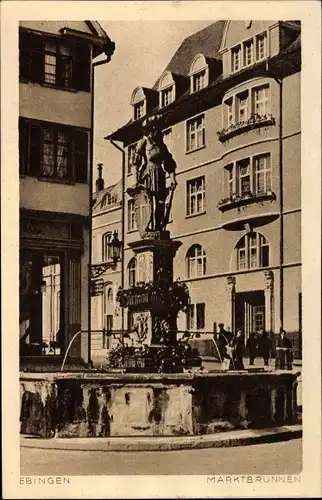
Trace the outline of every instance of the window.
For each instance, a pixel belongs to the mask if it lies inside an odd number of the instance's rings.
[[[136,282],[136,262],[136,258],[132,258],[129,263],[128,266],[128,278],[129,286],[131,287],[135,286]]]
[[[68,159],[71,153],[71,142],[68,133],[64,131],[55,130],[50,128],[43,128],[43,151],[42,158],[41,175],[45,177],[68,178]]]
[[[233,164],[225,165],[226,185],[228,198],[235,194],[236,194],[242,197],[249,194],[258,195],[270,193],[272,189],[271,174],[271,158],[269,153],[259,155],[240,160]]]
[[[250,164],[250,160],[248,159],[247,159],[239,161],[236,165],[237,166],[238,186],[238,193],[240,196],[244,196],[251,192],[251,181]]]
[[[19,152],[20,174],[25,175],[47,178],[49,180],[53,179],[78,182],[87,183],[88,171],[88,132],[65,126],[56,125],[34,121],[29,121],[21,118],[19,121]]]
[[[234,48],[233,48],[231,52],[232,62],[232,72],[236,72],[241,69],[241,47],[239,46]]]
[[[173,102],[174,98],[173,87],[171,87],[161,91],[161,107],[163,107],[167,106]]]
[[[261,87],[257,87],[253,89],[253,100],[252,98],[253,110],[254,114],[261,116],[262,116],[269,113],[269,87],[270,86],[266,85]]]
[[[187,202],[186,211],[187,216],[199,214],[205,212],[205,178],[206,177],[203,176],[187,181],[186,188],[186,198]]]
[[[255,119],[265,116],[267,117],[270,113],[270,89],[269,84],[264,84],[266,85],[257,86],[232,96],[224,101],[223,102],[224,107],[223,118],[223,126],[226,127],[233,125],[243,124],[249,120],[252,116]]]
[[[64,89],[72,88],[77,90],[90,91],[90,66],[91,62],[90,49],[88,45],[80,43],[76,45],[70,44],[67,45],[65,40],[58,38],[41,35],[23,30],[19,31],[19,71],[20,79],[24,81],[31,81],[52,86],[57,86]]]
[[[240,123],[244,122],[248,120],[249,110],[248,106],[249,96],[248,91],[247,91],[237,95],[237,109],[238,123]]]
[[[133,231],[137,229],[135,216],[134,201],[135,200],[132,199],[128,200],[128,232]]]
[[[128,156],[127,171],[127,175],[131,175],[133,174],[134,158],[135,153],[137,144],[136,143],[131,145],[128,148]]]
[[[187,315],[187,330],[195,330],[204,329],[205,327],[205,304],[203,303],[200,303],[196,304],[191,304],[188,306]]]
[[[134,105],[134,118],[135,120],[139,120],[141,118],[145,115],[145,103],[143,102],[141,102]]]
[[[201,72],[194,75],[193,76],[192,78],[193,82],[193,92],[196,92],[202,89],[206,86],[206,72],[205,70]]]
[[[267,267],[269,264],[269,245],[267,241],[261,234],[254,232],[250,232],[240,239],[236,247],[237,261],[237,270],[249,269],[263,267]]]
[[[248,66],[253,64],[254,60],[254,44],[253,39],[244,42],[244,66]]]
[[[105,262],[111,260],[109,244],[112,238],[112,233],[111,231],[107,233],[105,233],[102,237],[102,261]]]
[[[228,127],[234,124],[235,120],[234,111],[234,102],[233,98],[230,98],[224,103],[226,106],[227,120],[227,125]]]
[[[101,208],[112,205],[117,202],[117,198],[115,194],[111,192],[106,192],[102,198],[101,202],[100,204]]]
[[[254,190],[256,194],[261,194],[266,193],[271,190],[271,175],[270,154],[262,155],[254,158]]]
[[[201,115],[188,121],[187,122],[186,146],[187,153],[188,152],[195,150],[205,146],[205,119],[204,115]]]
[[[187,253],[186,259],[187,265],[187,278],[194,278],[200,276],[206,275],[206,254],[201,245],[196,244],[191,247],[190,248]]]
[[[227,166],[226,167],[228,178],[228,197],[230,197],[233,195],[234,191],[234,173],[233,164],[231,164]]]
[[[256,60],[258,61],[262,60],[267,57],[267,35],[268,34],[265,33],[258,35],[256,37]]]

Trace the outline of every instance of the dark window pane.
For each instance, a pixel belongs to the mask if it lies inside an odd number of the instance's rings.
[[[30,124],[30,152],[29,175],[39,175],[40,171],[41,159],[41,127],[35,124]]]
[[[75,182],[87,182],[88,178],[88,133],[84,131],[75,131],[74,140],[74,162]]]
[[[29,155],[28,152],[29,144],[28,146],[29,138],[29,125],[25,121],[20,119],[19,122],[19,171],[22,176],[28,173],[28,159]]]
[[[74,63],[73,68],[73,85],[76,89],[86,91],[90,91],[90,67],[91,61],[90,48],[85,45],[77,45],[75,51]]]
[[[205,304],[203,303],[201,303],[196,305],[197,326],[197,329],[203,329],[205,326]]]

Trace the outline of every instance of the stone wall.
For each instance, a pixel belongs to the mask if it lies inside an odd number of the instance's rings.
[[[170,375],[148,374],[103,374],[90,373],[64,373],[50,374],[22,373],[20,378],[21,392],[21,433],[45,437],[163,436],[198,435],[239,428],[256,428],[282,425],[296,420],[296,398],[297,374],[293,372],[275,372],[241,373],[235,372],[203,374],[176,374]]]

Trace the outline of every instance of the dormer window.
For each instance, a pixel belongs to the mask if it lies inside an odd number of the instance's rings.
[[[172,74],[167,70],[160,78],[158,90],[159,90],[159,104],[160,108],[167,106],[173,102],[174,102],[176,96],[175,93],[175,82]]]
[[[190,92],[192,93],[197,92],[204,88],[208,85],[209,81],[209,73],[208,64],[205,57],[201,53],[194,58],[194,59],[190,67],[189,75],[190,79]]]
[[[242,42],[236,46],[231,49],[231,72],[234,73],[239,71],[244,68],[248,67],[267,58],[268,56],[267,32],[263,32],[263,33],[256,35],[249,39]]]
[[[140,103],[134,105],[134,118],[135,120],[139,120],[141,118],[145,115],[144,108],[144,101]]]
[[[264,60],[267,56],[267,36],[266,32],[256,36],[256,57],[257,61]]]
[[[133,92],[131,98],[131,104],[133,108],[133,118],[134,120],[138,120],[145,116],[147,112],[147,105],[146,96],[143,88],[141,87],[137,87]]]

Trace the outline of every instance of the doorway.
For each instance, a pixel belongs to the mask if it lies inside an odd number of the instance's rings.
[[[256,291],[237,293],[235,297],[235,330],[241,329],[244,333],[247,340],[251,332],[256,332],[261,329],[265,330],[265,296],[263,290]]]

